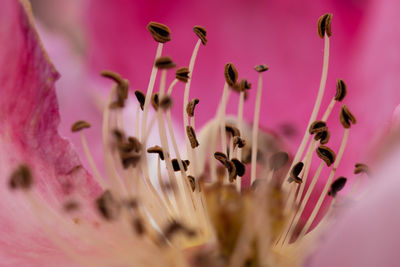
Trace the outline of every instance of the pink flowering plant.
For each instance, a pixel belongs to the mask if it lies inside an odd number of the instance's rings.
[[[393,249],[376,249],[373,239],[396,246],[392,236],[384,230],[382,235],[375,235],[385,221],[377,217],[372,226],[366,214],[372,208],[395,225],[397,212],[386,208],[388,200],[396,201],[396,153],[398,131],[396,111],[390,131],[376,131],[376,135],[384,133],[384,140],[379,142],[381,167],[377,166],[375,176],[387,176],[392,187],[377,184],[378,191],[371,193],[363,186],[372,174],[367,164],[359,163],[357,159],[367,160],[365,147],[374,128],[383,127],[382,118],[389,115],[398,103],[398,87],[399,53],[375,57],[376,47],[392,52],[399,36],[382,31],[382,27],[395,21],[396,1],[372,1],[364,7],[348,6],[340,1],[331,1],[330,8],[340,14],[323,13],[319,4],[300,15],[273,18],[283,26],[270,36],[263,34],[264,17],[258,9],[266,7],[269,14],[288,9],[297,3],[257,3],[253,6],[239,1],[215,3],[191,7],[198,13],[211,15],[206,22],[198,17],[190,32],[160,11],[171,9],[178,21],[188,2],[173,5],[102,1],[72,1],[61,6],[76,21],[85,25],[85,30],[78,33],[72,22],[64,19],[64,36],[59,38],[40,24],[43,45],[36,30],[30,4],[25,0],[5,0],[0,2],[0,159],[1,187],[0,254],[3,266],[320,266],[371,266],[385,262],[385,266],[395,266],[399,262]],[[65,73],[66,79],[61,79],[57,98],[55,86],[60,75],[51,61],[52,57]],[[147,7],[155,20],[171,21],[171,28],[142,14]],[[215,13],[225,6],[223,28]],[[392,69],[375,75],[376,65],[385,65]],[[360,237],[371,232],[371,243],[365,245]],[[311,51],[322,59],[309,60],[305,55]],[[304,18],[316,14],[312,28]],[[311,42],[302,41],[303,27]],[[245,30],[254,29],[255,34],[245,33],[245,40],[240,39]],[[244,15],[229,26],[235,14]],[[370,108],[372,103],[386,105],[378,109]],[[346,16],[345,8],[351,8],[354,16]],[[371,252],[365,261],[362,248]],[[344,250],[344,244],[352,244],[355,248]],[[42,1],[35,1],[40,14]],[[398,25],[393,25],[394,32],[400,34]],[[355,214],[348,213],[349,207],[355,207]],[[77,53],[83,42],[87,48]],[[65,46],[66,31],[70,42]],[[139,23],[128,23],[133,17]],[[362,23],[369,27],[364,33]],[[372,154],[370,161],[379,159]],[[341,77],[329,78],[332,73]]]

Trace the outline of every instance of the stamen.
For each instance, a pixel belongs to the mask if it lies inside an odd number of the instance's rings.
[[[169,69],[177,67],[175,66],[177,65],[173,62],[171,58],[167,56],[165,56],[158,58],[155,62],[155,66],[160,69]]]
[[[115,102],[111,103],[111,108],[120,108],[124,107],[125,103],[125,101],[128,97],[129,89],[129,81],[125,79],[124,79],[118,74],[114,72],[106,70],[105,70],[101,72],[102,76],[110,79],[117,83],[117,87],[116,91],[117,95],[117,99]]]
[[[329,192],[328,190],[328,195],[334,197],[336,197],[337,193],[343,189],[346,183],[347,179],[348,178],[343,177],[339,177],[332,183]]]
[[[171,107],[173,103],[172,99],[168,96],[164,96],[161,100],[159,104],[159,107],[161,107],[161,109],[165,111],[171,108]]]
[[[259,120],[261,104],[262,90],[262,72],[268,70],[268,66],[267,68],[266,65],[259,65],[255,67],[255,71],[259,72],[259,76],[257,90],[255,107],[254,112],[254,116],[252,134],[252,144],[251,165],[251,183],[253,183],[256,177],[256,170],[257,156],[258,134]]]
[[[303,182],[301,178],[299,176],[304,166],[304,163],[302,162],[298,162],[298,163],[294,165],[290,172],[290,177],[288,179],[289,182],[291,182],[293,181],[299,184]]]
[[[340,121],[344,128],[350,128],[351,124],[356,124],[357,121],[356,120],[355,116],[351,113],[346,105],[343,105],[341,110],[340,113]]]
[[[239,129],[234,126],[235,125],[230,124],[226,124],[225,126],[226,132],[230,133],[232,138],[236,137],[240,137],[240,133]]]
[[[165,25],[160,23],[154,22],[150,22],[147,26],[147,28],[153,37],[156,42],[163,43],[167,42],[171,40],[170,31],[170,29]]]
[[[194,111],[197,104],[199,103],[199,99],[195,98],[196,99],[191,100],[188,104],[186,108],[186,111],[189,117],[193,117],[194,115]]]
[[[147,149],[148,154],[149,153],[154,153],[158,154],[161,160],[164,160],[164,155],[161,147],[157,145],[156,146],[150,147]]]
[[[140,105],[141,110],[143,111],[144,107],[145,99],[146,95],[145,97],[144,93],[139,90],[136,90],[135,93],[135,95]]]
[[[242,177],[245,173],[245,168],[246,168],[244,164],[239,160],[235,158],[234,157],[231,161],[233,162],[236,168],[236,172],[238,176]]]
[[[195,33],[199,38],[204,46],[206,45],[208,41],[206,37],[207,33],[206,29],[204,27],[197,25],[195,26],[194,26],[193,30]]]
[[[9,181],[9,185],[11,189],[22,189],[26,190],[30,189],[33,183],[33,178],[30,169],[27,165],[23,164],[22,164],[16,168],[11,175]]]
[[[337,81],[336,90],[336,94],[334,99],[337,101],[342,102],[345,97],[347,93],[347,86],[343,80],[339,79]]]
[[[98,199],[97,197],[96,204],[97,208],[101,216],[105,219],[110,221],[113,220],[117,219],[118,216],[120,212],[120,205],[114,198],[112,194],[109,190],[107,190],[103,192],[103,193]]]
[[[177,159],[172,159],[171,163],[172,162],[173,169],[176,173],[176,171],[180,171],[181,170]],[[188,166],[190,165],[190,161],[188,160],[183,160],[181,161],[185,172],[186,171],[187,171]]]
[[[370,169],[366,164],[362,163],[356,163],[355,165],[354,174],[357,174],[364,173],[368,175],[370,174]]]
[[[310,125],[309,130],[310,135],[312,135],[316,133],[322,132],[327,130],[326,123],[325,121],[315,121]]]
[[[238,72],[234,65],[231,63],[229,63],[225,65],[224,76],[225,76],[225,80],[228,85],[232,87],[236,84],[238,77]]]
[[[76,122],[72,125],[71,130],[73,132],[77,132],[82,130],[86,128],[90,128],[91,127],[90,123],[89,123],[85,121],[81,120]]]
[[[328,167],[334,163],[336,158],[336,156],[333,150],[326,146],[322,145],[316,149],[316,152],[319,158],[320,158],[325,162]]]
[[[319,140],[320,142],[320,144],[324,145],[328,143],[330,139],[330,133],[327,129],[326,131],[319,132],[314,136],[314,140],[317,141]]]
[[[187,83],[190,77],[189,76],[190,72],[188,68],[186,67],[181,67],[183,68],[179,68],[176,72],[176,79],[185,83]]]
[[[188,126],[186,128],[186,132],[192,148],[194,149],[195,148],[199,146],[199,142],[197,140],[195,132],[193,128],[194,127]]]
[[[238,148],[242,148],[246,145],[246,141],[238,136],[235,136],[233,139],[233,144],[235,149],[236,145]]]
[[[151,103],[155,111],[157,111],[159,106],[159,95],[158,93],[154,93],[151,98]]]
[[[332,14],[328,13],[321,16],[318,21],[318,25],[317,29],[318,31],[318,35],[319,35],[321,39],[322,37],[323,39],[326,34],[329,38],[332,34],[331,29]]]
[[[190,175],[187,176],[187,177],[191,187],[193,193],[195,191],[196,187],[196,181],[194,177]]]

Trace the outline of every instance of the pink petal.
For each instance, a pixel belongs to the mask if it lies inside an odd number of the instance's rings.
[[[53,244],[46,238],[38,222],[30,209],[25,196],[16,192],[11,192],[8,188],[8,178],[15,167],[22,163],[26,163],[31,167],[35,181],[35,188],[43,199],[52,200],[51,206],[60,208],[61,201],[68,197],[78,197],[83,200],[91,200],[99,191],[98,186],[83,168],[73,171],[75,167],[80,165],[77,155],[71,148],[68,142],[60,137],[57,132],[59,121],[58,106],[53,83],[58,79],[59,75],[44,53],[32,24],[32,17],[26,15],[25,8],[16,1],[12,0],[0,1],[0,66],[1,70],[0,75],[1,87],[0,98],[0,174],[2,178],[0,211],[0,228],[2,233],[0,239],[2,266],[50,266],[65,255],[55,249]],[[67,265],[60,262],[63,267]]]

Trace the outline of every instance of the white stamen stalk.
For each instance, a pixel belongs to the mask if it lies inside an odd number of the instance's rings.
[[[337,101],[333,98],[329,104],[328,107],[325,112],[321,120],[326,122],[330,115],[335,105],[335,104]]]
[[[91,152],[88,146],[85,135],[83,131],[80,132],[81,142],[84,149],[84,151],[90,166],[97,181],[100,185],[102,189],[104,189],[108,186],[107,185],[99,171],[95,163]]]
[[[319,198],[316,205],[308,219],[305,225],[300,233],[299,238],[300,239],[306,234],[308,230],[315,218],[327,194],[330,187],[338,166],[340,162],[342,157],[348,140],[349,132],[349,128],[348,128],[346,129],[345,129],[341,145],[337,156],[332,169],[330,173],[329,177]]]
[[[309,121],[306,129],[301,143],[296,154],[289,170],[291,170],[294,165],[298,162],[304,151],[305,147],[308,142],[310,136],[309,129],[310,125],[315,121],[318,114],[323,96],[325,90],[327,77],[329,61],[329,38],[326,34],[324,37],[324,52],[322,72],[319,89],[316,101]],[[287,187],[287,182],[283,184]]]
[[[258,140],[258,134],[259,120],[261,104],[262,90],[262,75],[260,72],[259,76],[257,90],[255,107],[254,112],[254,116],[252,134],[252,144],[251,165],[251,184],[255,181],[256,177],[257,152]]]
[[[146,147],[146,144],[144,138],[146,131],[145,133],[147,126],[147,118],[148,114],[149,106],[153,92],[154,85],[157,74],[158,69],[154,64],[157,59],[161,56],[163,47],[163,43],[158,43],[158,45],[155,58],[153,65],[151,74],[145,98],[142,120],[141,135],[141,141],[144,147]]]

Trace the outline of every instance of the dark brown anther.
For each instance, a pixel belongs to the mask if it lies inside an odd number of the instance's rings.
[[[159,105],[163,110],[167,110],[171,107],[173,103],[172,98],[168,96],[164,96],[161,100],[159,104]]]
[[[234,164],[236,168],[236,172],[238,176],[242,177],[245,173],[245,166],[239,159],[233,158],[232,161]]]
[[[235,181],[237,177],[237,172],[235,163],[232,161],[227,160],[225,163],[225,167],[227,168],[229,176],[229,182],[231,182],[231,183]]]
[[[240,137],[240,133],[239,129],[234,126],[235,125],[230,124],[226,124],[225,126],[226,132],[230,133],[232,137]]]
[[[135,218],[132,223],[133,228],[138,235],[140,236],[144,234],[145,232],[145,228],[143,223],[141,219],[137,218]]]
[[[343,105],[340,112],[340,121],[343,126],[343,127],[347,129],[351,127],[351,124],[356,124],[357,122],[357,121],[354,115],[351,113],[346,105]]]
[[[206,29],[204,27],[197,25],[193,28],[194,33],[198,36],[201,41],[203,45],[206,45],[208,41],[206,37],[207,33]]]
[[[172,221],[166,228],[163,232],[165,238],[170,240],[176,233],[181,232],[188,236],[189,237],[193,237],[196,235],[195,231],[192,230],[186,227],[180,223],[176,221]],[[160,243],[164,243],[165,245],[165,241]]]
[[[248,82],[246,78],[245,80],[244,78],[240,81],[239,85],[239,89],[241,92],[247,90],[251,89],[251,83]]]
[[[155,62],[155,66],[160,69],[168,69],[175,68],[176,66],[176,65],[172,60],[171,58],[167,56],[165,56],[158,58]]]
[[[195,132],[193,128],[193,127],[188,125],[187,127],[186,125],[186,132],[192,148],[194,149],[195,148],[199,146],[199,144],[197,140]]]
[[[147,26],[147,28],[156,42],[163,43],[167,42],[171,40],[170,31],[170,30],[166,25],[155,22],[150,22]]]
[[[109,190],[105,190],[102,195],[96,199],[96,205],[99,212],[102,217],[107,220],[114,220],[118,217],[120,209],[120,205],[119,204],[114,198],[112,194]]]
[[[159,95],[158,93],[154,93],[151,98],[151,103],[155,111],[156,110],[157,112],[159,105]]]
[[[332,34],[331,27],[332,17],[333,15],[329,13],[328,13],[321,16],[318,21],[317,30],[318,34],[320,38],[324,38],[325,33],[329,38]]]
[[[279,169],[284,166],[287,162],[289,158],[288,154],[285,152],[278,152],[276,153],[270,157],[269,162],[271,170],[273,170],[275,171]]]
[[[189,117],[193,117],[194,115],[194,111],[196,106],[199,102],[199,99],[195,98],[197,99],[193,99],[187,104],[186,109],[186,111]]]
[[[311,135],[317,133],[325,131],[329,130],[328,129],[326,125],[326,122],[319,120],[317,120],[312,123],[309,128],[309,132]]]
[[[336,94],[334,99],[337,101],[341,102],[345,97],[347,93],[347,86],[343,80],[339,79],[337,81],[336,90]]]
[[[86,128],[90,128],[91,127],[90,123],[89,123],[85,121],[81,120],[76,122],[72,125],[71,130],[73,132],[77,132],[82,130]]]
[[[147,152],[150,153],[157,153],[162,161],[163,159],[164,161],[164,156],[162,148],[160,146],[156,145],[156,146],[151,147],[147,149]]]
[[[194,192],[196,188],[196,181],[194,177],[190,175],[187,176],[187,177],[192,190],[192,192]]]
[[[370,170],[368,166],[366,164],[360,163],[356,163],[355,165],[354,174],[357,174],[364,173],[368,175],[370,174]]]
[[[30,189],[33,183],[33,179],[32,174],[28,166],[24,164],[22,164],[16,168],[11,175],[9,181],[9,185],[11,189],[23,189],[25,190]]]
[[[227,157],[224,153],[220,152],[215,152],[214,155],[215,159],[217,159],[221,164],[225,165],[227,160]]]
[[[294,181],[295,182],[299,184],[303,183],[302,182],[302,180],[299,176],[304,166],[304,164],[303,162],[299,162],[293,166],[290,172],[290,176],[288,180],[290,182]]]
[[[267,65],[263,64],[259,65],[256,65],[254,68],[256,71],[260,73],[263,72],[267,71],[269,68]]]
[[[140,105],[141,110],[145,109],[144,108],[145,100],[145,94],[139,90],[136,90],[135,93],[135,95]]]
[[[114,72],[106,70],[105,70],[101,72],[101,76],[111,79],[118,84],[116,91],[117,96],[117,100],[112,103],[111,102],[110,108],[119,108],[124,107],[124,103],[127,98],[128,98],[129,88],[129,81],[125,79],[124,79],[118,74]]]
[[[174,172],[175,171],[180,171],[180,168],[179,163],[177,159],[172,159],[172,164]],[[186,171],[187,171],[188,166],[190,165],[190,161],[188,160],[182,160],[182,164],[185,172]]]
[[[189,76],[190,72],[188,68],[186,67],[181,67],[183,68],[179,68],[176,72],[176,79],[185,83],[187,83],[190,78]]]
[[[226,82],[229,86],[234,87],[235,83],[236,84],[238,77],[238,72],[234,65],[231,63],[229,63],[225,65],[225,67],[224,74]]]
[[[74,201],[70,200],[72,201],[67,201],[67,202],[63,204],[63,209],[67,212],[72,212],[78,210],[79,208],[80,207],[78,202]]]
[[[131,167],[135,168],[139,162],[141,158],[141,157],[140,153],[130,153],[128,154],[122,154],[121,156],[121,160],[122,166],[126,169],[130,167]]]
[[[125,134],[121,131],[117,129],[114,129],[112,132],[117,142],[123,142],[125,138]]]
[[[329,130],[327,130],[325,131],[319,132],[315,134],[314,138],[317,142],[319,139],[320,143],[320,144],[324,145],[328,143],[330,139],[330,134]]]
[[[129,137],[128,138],[128,143],[132,146],[132,150],[136,152],[140,152],[142,149],[142,145],[138,139],[135,137],[131,136]]]
[[[322,145],[316,149],[316,152],[319,158],[321,158],[326,163],[328,167],[333,164],[336,158],[336,155],[333,150],[326,146]]]
[[[237,145],[237,147],[242,148],[246,145],[246,141],[243,139],[237,136],[235,136],[233,140],[234,149]]]
[[[347,181],[348,180],[344,177],[339,177],[332,183],[330,189],[328,193],[329,196],[336,197],[337,193],[343,189]]]

